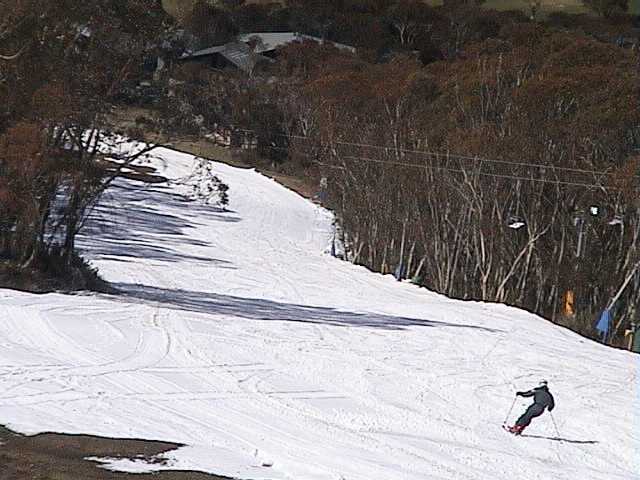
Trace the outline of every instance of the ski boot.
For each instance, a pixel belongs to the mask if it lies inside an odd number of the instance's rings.
[[[520,425],[516,425],[508,427],[508,431],[513,434],[517,436],[521,435],[525,427]]]

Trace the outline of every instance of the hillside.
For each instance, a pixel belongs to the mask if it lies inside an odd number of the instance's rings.
[[[230,186],[230,206],[226,212],[192,199],[194,157],[161,149],[154,164],[170,181],[140,188],[133,180],[120,180],[109,190],[78,241],[85,256],[122,292],[116,295],[37,295],[0,290],[0,423],[25,434],[49,431],[159,440],[187,445],[165,456],[165,465],[133,460],[104,461],[107,466],[128,471],[189,469],[248,479],[345,480],[480,479],[635,479],[637,474],[637,355],[604,347],[528,313],[500,305],[456,301],[340,261],[327,254],[332,236],[332,214],[253,171],[213,163],[213,172]],[[516,392],[533,386],[546,377],[556,397],[555,422],[545,413],[519,439],[500,429]],[[510,422],[524,409],[525,400],[517,401]]]

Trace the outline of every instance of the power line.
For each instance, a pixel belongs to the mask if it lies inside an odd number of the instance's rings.
[[[552,180],[540,178],[527,177],[478,171],[475,174],[497,178],[545,183],[587,187],[607,187],[601,184],[576,182],[572,182],[561,180]],[[467,170],[416,164],[406,162],[388,161],[359,157],[350,157],[348,156],[344,158],[368,161],[375,163],[391,164],[395,164],[409,167],[422,168],[427,168],[452,172],[457,173],[467,173]]]
[[[611,176],[615,174],[610,172],[567,167],[535,163],[516,162],[507,160],[491,159],[483,157],[464,155],[452,153],[433,152],[429,151],[400,148],[389,146],[334,140],[333,144],[352,146],[358,147],[420,155],[438,158],[448,158],[492,164],[509,165],[530,168],[548,169],[560,172],[578,173],[596,176]],[[307,136],[288,134],[276,134],[271,137],[291,139],[297,139],[312,142],[312,140]],[[237,131],[250,133],[257,136],[255,131],[246,129],[235,129]],[[640,175],[632,175],[632,178],[640,179]],[[322,147],[320,143],[315,143],[315,146]]]
[[[505,160],[490,159],[482,157],[457,154],[434,152],[425,151],[393,147],[361,143],[338,141],[332,143],[360,147],[366,147],[380,150],[393,151],[404,153],[416,154],[425,156],[442,157],[475,161],[487,163],[494,163],[507,165],[522,166],[529,168],[543,168],[576,173],[582,173],[598,175],[612,175],[612,173],[566,167],[559,167],[550,165],[509,161]],[[308,137],[296,136],[289,136],[289,138],[296,138],[303,139]]]
[[[602,188],[612,190],[619,190],[620,187],[594,183],[578,182],[557,179],[557,180],[502,174],[478,171],[473,173],[484,176],[504,179],[525,181],[550,184],[594,188]],[[342,158],[378,164],[400,166],[412,168],[440,170],[455,173],[467,173],[468,170],[406,162],[382,160],[359,156],[342,156]],[[280,147],[268,146],[267,148],[274,150],[289,151],[287,147]],[[325,167],[345,170],[343,166],[322,164]],[[314,158],[314,156],[309,154],[299,153],[297,154],[309,158]]]

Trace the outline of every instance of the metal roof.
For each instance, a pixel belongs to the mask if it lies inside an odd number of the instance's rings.
[[[262,61],[273,61],[270,58],[254,53],[248,45],[240,42],[233,42],[225,45],[223,50],[221,53],[228,61],[232,63],[240,69],[246,72],[250,72],[254,68],[256,64]]]
[[[299,42],[307,40],[314,41],[318,43],[326,43],[323,39],[309,35],[301,34],[294,32],[257,32],[240,35],[237,40],[223,45],[215,46],[197,51],[190,54],[183,54],[181,59],[190,59],[219,54],[239,68],[249,73],[258,62],[265,61],[273,62],[273,59],[259,54],[274,50],[293,42]],[[330,44],[338,48],[355,52],[355,48],[350,46],[334,42],[326,41]],[[250,45],[254,40],[256,44]]]
[[[204,49],[188,54],[183,54],[181,58],[194,58],[213,54],[222,52],[226,45],[219,45],[221,46],[216,46]]]
[[[253,39],[257,40],[254,50],[257,53],[261,53],[279,48],[293,42],[298,42],[306,40],[314,41],[318,43],[328,43],[338,48],[355,52],[355,48],[351,46],[321,39],[322,38],[295,32],[254,32],[241,35],[237,38],[241,42],[248,43]]]

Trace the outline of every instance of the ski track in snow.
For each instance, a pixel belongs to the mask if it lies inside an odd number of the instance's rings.
[[[224,212],[187,200],[179,181],[134,189],[131,181],[121,180],[106,194],[79,242],[89,260],[124,293],[117,295],[33,295],[0,289],[0,423],[27,434],[49,431],[164,440],[187,445],[167,455],[166,467],[121,459],[103,460],[109,468],[136,472],[163,469],[193,469],[248,479],[334,480],[639,479],[638,356],[608,349],[523,311],[500,305],[455,301],[327,256],[331,232],[331,214],[253,171],[215,164],[214,172],[230,186],[230,211]],[[527,389],[546,377],[558,403],[554,413],[562,442],[548,414],[536,419],[523,438],[514,438],[500,428],[516,389]],[[159,148],[156,165],[170,179],[185,178],[194,168],[193,157]],[[509,421],[514,421],[528,403],[519,400]]]

